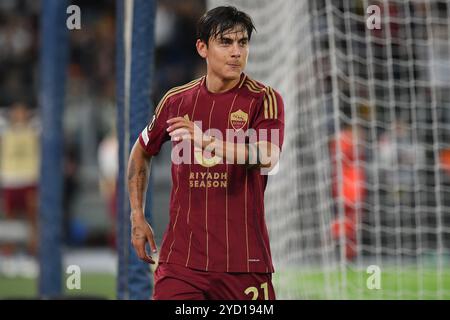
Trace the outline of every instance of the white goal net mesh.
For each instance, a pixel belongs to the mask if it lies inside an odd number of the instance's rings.
[[[275,268],[274,281],[278,298],[302,299],[450,299],[450,1],[416,0],[389,1],[337,0],[238,0],[230,1],[208,0],[208,8],[229,4],[251,14],[258,32],[252,37],[247,72],[256,79],[275,88],[284,98],[286,116],[285,139],[279,173],[270,177],[266,195],[266,213]],[[374,11],[367,8],[376,5]]]

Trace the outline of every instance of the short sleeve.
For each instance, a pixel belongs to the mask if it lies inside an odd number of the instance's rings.
[[[155,110],[154,114],[150,122],[142,131],[139,136],[139,141],[141,145],[144,149],[149,155],[153,156],[158,154],[164,142],[170,139],[170,137],[167,132],[167,121],[169,117],[169,99],[163,99],[160,103]]]
[[[267,141],[278,146],[281,151],[284,138],[284,105],[281,95],[270,87],[266,87],[265,93],[262,100],[258,103],[255,117],[252,125],[250,126],[256,131],[257,141]]]

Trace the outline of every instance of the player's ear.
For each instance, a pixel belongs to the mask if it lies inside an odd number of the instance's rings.
[[[207,52],[208,48],[206,43],[199,39],[197,39],[196,44],[197,51],[199,55],[203,58],[206,58],[207,56]]]

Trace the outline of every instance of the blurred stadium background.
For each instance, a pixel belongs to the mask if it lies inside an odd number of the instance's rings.
[[[204,73],[204,65],[195,52],[195,22],[207,8],[231,3],[254,17],[257,31],[252,41],[248,73],[259,80],[278,89],[286,104],[286,138],[279,173],[270,178],[266,199],[267,217],[275,266],[275,285],[280,299],[450,299],[450,36],[450,0],[367,1],[363,0],[285,0],[181,1],[159,0],[155,2],[154,64],[148,106],[153,106],[169,88],[186,82]],[[116,177],[119,170],[118,149],[119,140],[125,140],[116,108],[121,98],[117,81],[127,70],[116,65],[118,28],[127,15],[119,15],[131,1],[68,1],[81,7],[81,30],[68,31],[69,49],[66,77],[63,120],[62,261],[62,278],[65,285],[65,267],[72,264],[79,265],[82,271],[81,290],[63,290],[60,295],[103,298],[130,298],[119,293],[118,274],[127,262],[118,263]],[[42,37],[40,32],[44,0],[1,0],[0,5],[0,224],[0,299],[40,297],[38,281],[40,268],[33,229],[36,222],[32,213],[40,208],[34,187],[39,185],[39,163],[42,156],[39,140],[49,127],[42,117],[40,102]],[[167,145],[152,164],[152,221],[159,245],[168,220],[168,204],[170,189],[170,150]],[[371,30],[366,25],[369,5],[379,5],[382,28]],[[381,271],[381,288],[373,291],[367,287],[369,265],[377,265]],[[12,211],[18,202],[22,206],[20,214]],[[152,61],[140,61],[143,69]],[[27,146],[17,150],[18,144]]]
[[[65,291],[69,294],[116,298],[117,257],[115,239],[115,221],[116,209],[114,186],[118,168],[116,115],[116,1],[112,0],[96,1],[70,1],[66,4],[77,4],[81,10],[81,30],[67,31],[69,38],[69,61],[67,67],[65,110],[63,118],[64,136],[63,265],[75,264],[80,266],[82,273],[81,290]],[[9,125],[10,113],[14,104],[23,103],[27,105],[31,121],[26,124],[43,131],[39,108],[40,82],[40,26],[44,1],[5,0],[0,2],[0,86],[1,138]],[[150,100],[155,103],[172,87],[189,81],[203,71],[201,61],[195,54],[195,22],[205,10],[205,1],[156,1],[155,42],[155,65]],[[9,219],[3,205],[0,214],[0,298],[23,297],[38,297],[38,263],[29,246],[31,224],[24,214]],[[153,170],[154,196],[153,206],[158,213],[154,215],[155,232],[159,244],[168,219],[167,211],[170,188],[170,150],[166,148],[154,162],[158,169]],[[24,163],[36,171],[40,156],[38,144],[25,156],[34,156],[34,164]],[[60,28],[66,28],[65,19],[70,16],[63,9],[64,23]],[[0,195],[2,204],[5,201],[3,191]],[[23,170],[12,168],[9,172]],[[63,278],[67,277],[63,266]]]

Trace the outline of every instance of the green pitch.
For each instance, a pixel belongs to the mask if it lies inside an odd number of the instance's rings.
[[[368,289],[366,283],[369,276],[365,271],[357,271],[347,270],[345,278],[339,271],[328,272],[327,274],[315,271],[304,271],[275,272],[274,277],[274,283],[279,297],[294,297],[298,299],[382,299],[438,299],[438,290],[440,290],[440,298],[450,300],[450,270],[443,270],[440,275],[434,270],[426,269],[419,271],[412,269],[389,269],[381,272],[381,289]],[[82,274],[80,290],[66,290],[64,294],[67,297],[82,298],[115,299],[115,292],[116,280],[113,274],[94,274]],[[13,298],[22,299],[37,298],[37,280],[25,278],[8,278],[0,276],[0,299],[9,299]],[[343,285],[345,279],[347,286]]]
[[[273,282],[279,297],[296,297],[296,299],[330,299],[369,300],[376,299],[391,300],[424,299],[450,299],[450,270],[444,268],[441,273],[438,273],[435,268],[418,270],[412,268],[392,269],[381,270],[380,289],[369,289],[367,285],[367,281],[370,276],[365,270],[360,271],[350,270],[346,270],[346,275],[338,271],[331,271],[326,273],[315,271],[299,271],[291,270],[288,272],[279,272],[274,274]]]
[[[109,274],[99,274],[92,273],[88,274],[82,274],[81,279],[81,289],[65,290],[64,296],[69,298],[78,298],[115,299],[116,285],[116,279],[115,275]],[[0,299],[37,299],[37,280],[22,277],[8,278],[0,276]],[[65,279],[63,279],[63,286],[65,283]]]

